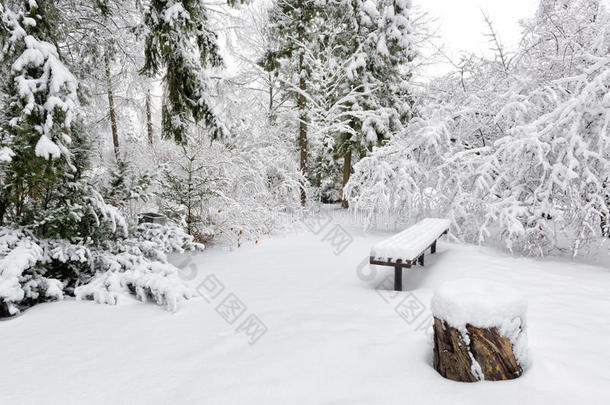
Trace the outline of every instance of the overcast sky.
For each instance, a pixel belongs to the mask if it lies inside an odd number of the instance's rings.
[[[538,0],[413,0],[414,5],[428,12],[432,17],[436,18],[440,36],[440,42],[445,44],[446,51],[456,62],[460,51],[466,51],[478,53],[490,54],[490,44],[484,34],[489,32],[482,15],[481,9],[490,17],[502,42],[508,50],[515,49],[519,41],[521,32],[519,20],[533,16],[538,6]],[[428,69],[428,74],[437,74],[447,70],[449,66],[434,66]]]

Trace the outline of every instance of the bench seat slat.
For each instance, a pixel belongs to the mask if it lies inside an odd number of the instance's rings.
[[[439,238],[443,233],[449,229],[450,224],[450,220],[437,218],[425,218],[416,224],[389,238],[379,242],[372,247],[370,255],[372,260],[383,262],[396,262],[399,258],[404,262],[412,262],[420,256],[424,250],[431,246],[433,242]]]

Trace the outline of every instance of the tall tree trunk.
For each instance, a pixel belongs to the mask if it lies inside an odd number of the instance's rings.
[[[152,146],[153,144],[153,127],[152,120],[151,103],[150,90],[147,91],[146,101],[146,105],[147,127],[147,131],[149,144]]]
[[[105,68],[107,91],[109,106],[109,113],[111,125],[112,137],[114,149],[114,153],[117,160],[118,161],[120,157],[118,133],[114,100],[111,77],[110,64],[108,52],[108,49],[106,49],[104,54]]]
[[[341,194],[342,198],[342,208],[348,208],[348,202],[344,194],[345,187],[350,178],[351,170],[351,159],[352,153],[351,148],[347,147],[344,157],[343,177]]]
[[[273,85],[272,74],[270,73],[268,74],[269,80],[269,118],[270,122],[273,122]]]
[[[601,233],[603,237],[610,237],[610,216],[603,212],[602,212],[600,216]],[[602,190],[603,198],[605,199],[606,205],[608,212],[610,212],[610,179],[608,179],[602,183]]]
[[[322,162],[323,164],[322,154],[321,154],[317,157],[316,162],[316,167],[315,174],[316,172],[315,183],[315,187],[320,188],[322,184]]]
[[[299,0],[298,4],[300,12],[300,18],[298,32],[299,48],[299,86],[300,92],[298,100],[299,116],[299,138],[300,160],[300,168],[303,175],[305,177],[307,173],[307,126],[306,121],[307,117],[306,110],[306,103],[305,92],[307,88],[305,79],[304,58],[304,52],[303,45],[305,33],[304,30],[305,18],[304,5],[303,0]],[[301,186],[301,202],[303,206],[306,202],[305,181],[304,179]]]

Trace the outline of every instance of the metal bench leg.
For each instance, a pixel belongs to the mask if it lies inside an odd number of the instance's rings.
[[[436,245],[437,241],[436,240],[432,243],[431,248],[431,254],[437,253],[436,252]]]
[[[422,254],[418,259],[419,264],[422,266],[424,266],[424,254]]]
[[[394,290],[397,291],[402,291],[402,268],[398,266],[395,267],[395,271]]]

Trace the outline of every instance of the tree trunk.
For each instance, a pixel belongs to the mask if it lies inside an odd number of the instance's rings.
[[[348,208],[349,204],[344,194],[346,184],[349,180],[351,172],[351,159],[352,153],[351,148],[347,147],[344,157],[343,177],[341,194],[342,200],[342,208]]]
[[[304,61],[304,48],[303,50],[305,16],[303,0],[299,0],[298,5],[300,12],[300,18],[298,31],[299,49],[299,87],[300,93],[298,98],[299,120],[299,134],[300,164],[300,169],[304,177],[307,175],[307,126],[306,121],[307,117],[306,110],[306,101],[305,94],[306,88]],[[305,180],[303,180],[301,186],[301,204],[305,205],[306,201],[305,184]]]
[[[610,238],[610,216],[606,213],[602,212],[600,216],[600,221],[601,231],[602,237],[606,237]],[[602,183],[602,194],[606,196],[604,198],[606,204],[607,212],[610,212],[610,179],[608,179]]]
[[[323,161],[321,153],[317,158],[316,161],[316,168],[315,172],[316,174],[314,187],[320,188],[322,184],[322,165]]]
[[[109,106],[109,113],[111,125],[112,136],[115,156],[118,162],[120,157],[119,146],[119,142],[118,133],[114,100],[111,77],[110,64],[108,50],[106,50],[104,54],[105,68],[106,81],[107,87],[107,91]]]
[[[273,123],[273,99],[274,95],[273,90],[274,84],[273,80],[272,75],[271,73],[268,74],[269,82],[269,114],[269,121]]]
[[[497,328],[481,329],[467,324],[466,328],[468,332],[467,343],[459,330],[450,326],[445,322],[435,317],[434,322],[434,368],[444,377],[455,381],[472,382],[483,380],[493,381],[513,379],[519,377],[523,371],[517,360],[513,351],[513,347],[509,339],[500,335]]]
[[[147,131],[149,143],[152,147],[154,138],[153,137],[153,129],[152,118],[151,105],[150,90],[147,91],[146,102],[146,107],[147,127]]]

